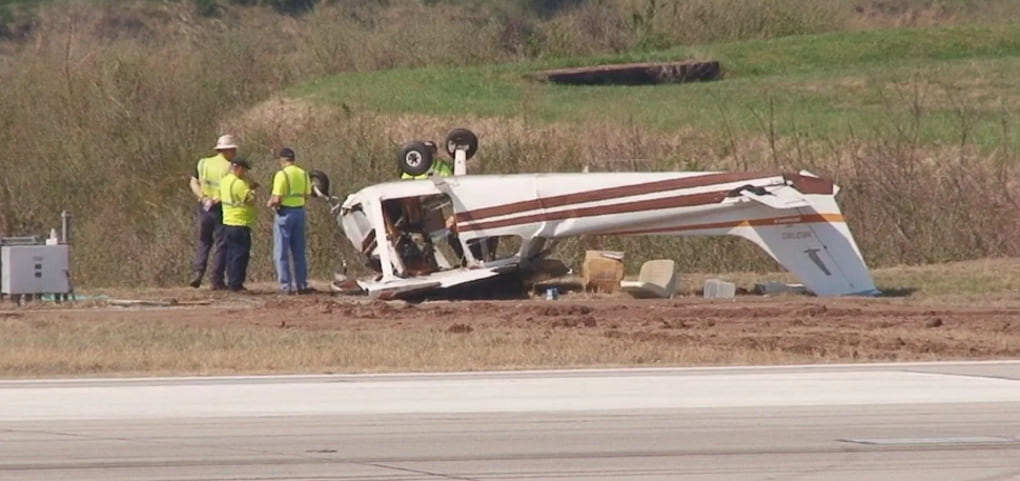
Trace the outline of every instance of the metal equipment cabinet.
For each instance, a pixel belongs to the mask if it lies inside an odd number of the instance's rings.
[[[55,245],[0,245],[0,293],[8,295],[68,294],[71,290],[69,268],[69,246],[65,244]]]

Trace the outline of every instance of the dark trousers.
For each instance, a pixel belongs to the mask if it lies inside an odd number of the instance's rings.
[[[227,287],[234,290],[242,288],[246,278],[247,269],[250,257],[251,241],[251,231],[249,227],[227,225],[223,227],[226,246],[227,270],[226,268],[227,280]]]
[[[203,210],[201,203],[197,206],[198,242],[194,271],[194,278],[200,282],[205,273],[210,252],[215,248],[212,263],[211,282],[214,287],[223,287],[226,262],[222,218],[222,209],[220,205],[216,205],[208,211]]]

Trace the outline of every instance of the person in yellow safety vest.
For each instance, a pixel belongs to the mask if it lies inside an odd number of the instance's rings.
[[[423,179],[427,178],[431,175],[437,175],[443,177],[450,177],[454,175],[453,164],[441,158],[437,154],[438,149],[435,143],[431,141],[425,141],[424,145],[432,150],[433,159],[433,163],[429,171],[423,174],[415,176],[403,172],[400,178],[405,180],[410,179]]]
[[[225,289],[224,275],[226,262],[222,223],[222,207],[220,203],[220,180],[229,173],[230,163],[236,155],[238,145],[230,134],[219,136],[215,147],[216,155],[200,159],[190,180],[190,189],[199,201],[196,210],[198,230],[198,242],[192,277],[189,283],[190,287],[199,288],[207,266],[210,251],[214,248],[211,285],[214,290]]]
[[[288,294],[296,293],[303,294],[314,292],[308,285],[308,279],[306,255],[306,216],[305,205],[311,194],[311,181],[307,172],[295,164],[295,152],[290,148],[284,147],[278,153],[281,169],[274,174],[271,196],[266,205],[276,211],[273,224],[274,244],[273,256],[281,293]],[[293,256],[294,275],[292,280],[290,269],[290,260]]]
[[[251,243],[251,231],[256,219],[255,196],[254,190],[258,188],[259,184],[248,179],[249,164],[246,160],[235,158],[230,165],[230,173],[220,180],[220,200],[223,207],[223,229],[226,248],[226,262],[227,288],[234,292],[246,291],[244,284],[250,257]]]

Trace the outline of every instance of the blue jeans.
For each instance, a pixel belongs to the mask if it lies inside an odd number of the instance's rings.
[[[280,207],[274,219],[274,248],[273,253],[275,266],[277,271],[279,284],[281,290],[307,289],[307,264],[305,252],[305,235],[306,217],[304,208],[296,208]],[[294,279],[291,278],[290,263],[291,257],[293,257],[294,271]]]

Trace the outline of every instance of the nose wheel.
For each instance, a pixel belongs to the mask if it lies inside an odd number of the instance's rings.
[[[465,150],[466,159],[472,158],[478,150],[478,138],[472,131],[462,128],[456,128],[447,135],[445,143],[445,149],[451,158],[454,158],[457,150]]]

